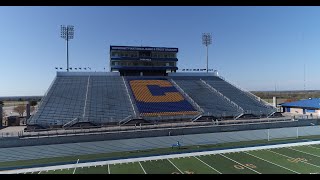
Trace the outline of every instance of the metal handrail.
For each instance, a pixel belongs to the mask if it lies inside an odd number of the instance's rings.
[[[132,121],[132,115],[130,115],[120,121],[119,122],[118,124],[121,125],[128,123],[131,119]]]
[[[270,108],[269,103],[259,97],[255,95],[249,91],[244,89],[237,85],[225,79],[224,77],[220,76],[218,77],[220,78],[231,85],[243,92],[250,98],[260,102],[262,102],[262,103],[265,107]]]
[[[84,119],[85,117],[86,112],[84,111],[86,111],[87,101],[88,94],[90,81],[90,74],[88,77],[87,87],[86,91],[86,95],[84,104],[83,117]]]
[[[219,91],[214,88],[206,82],[204,80],[200,79],[200,81],[208,87],[211,91],[216,93],[222,97],[233,105],[237,107],[241,112],[244,112],[243,108],[234,102],[224,95]]]
[[[195,122],[196,121],[203,116],[201,112],[199,115],[195,116],[192,120],[192,122]]]
[[[42,98],[41,97],[41,101],[38,103],[38,106],[35,110],[34,114],[38,113],[39,110],[42,105],[42,104],[44,100],[47,96],[48,93],[51,89],[57,79],[57,75],[51,83],[49,87]],[[28,121],[29,119],[29,122],[34,119],[30,118],[34,116],[32,116],[28,119],[26,123],[28,123]],[[36,123],[35,121],[34,123]]]
[[[134,114],[135,117],[137,117],[137,114],[136,109],[131,98],[131,95],[129,91],[127,86],[127,82],[124,77],[123,75],[122,78],[122,79],[126,89],[128,97],[129,97],[129,100],[131,104]]]
[[[200,127],[223,126],[237,125],[250,124],[257,124],[284,122],[289,122],[293,121],[291,118],[281,118],[273,119],[272,121],[268,118],[269,119],[265,118],[265,119],[246,120],[228,121],[230,120],[223,121],[219,121],[219,125],[211,122],[194,122],[176,123],[154,124],[150,125],[146,125],[139,127],[133,126],[135,125],[122,127],[118,126],[111,127],[95,128],[87,130],[79,129],[64,129],[34,132],[24,132],[21,136],[20,138],[26,138],[30,137],[30,138],[34,137],[37,138],[40,136],[65,136],[69,134],[74,135],[81,134],[81,135],[85,134],[108,133],[120,132],[133,131],[137,131],[141,130],[142,131],[156,129],[167,129],[167,128],[171,129],[184,127],[187,128]],[[294,121],[298,121],[299,120],[294,120]]]
[[[243,113],[239,114],[237,117],[233,118],[236,120],[242,116],[243,115],[245,114]]]
[[[77,122],[75,123],[79,122],[79,118],[77,117],[72,120],[68,122],[62,126],[63,128],[67,126],[70,127],[72,125],[73,125],[76,124],[72,122],[76,122],[75,121]],[[78,121],[76,121],[76,120],[77,120]],[[70,124],[71,124],[71,125],[70,125]]]
[[[191,97],[186,93],[185,93],[183,89],[179,86],[178,85],[173,79],[170,79],[170,80],[174,86],[175,87],[181,92],[182,92],[183,96],[184,94],[186,98],[187,97],[188,100],[192,102],[191,103],[195,106],[196,106],[197,110],[201,112],[202,114],[204,111]]]

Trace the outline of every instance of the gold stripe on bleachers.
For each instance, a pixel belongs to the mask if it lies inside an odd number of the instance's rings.
[[[163,112],[147,113],[142,113],[139,115],[144,116],[168,116],[183,115],[195,115],[199,113],[196,111],[182,111],[180,112]]]
[[[144,102],[176,102],[183,101],[184,99],[184,97],[178,92],[167,92],[163,93],[166,95],[153,96],[148,87],[146,86],[151,85],[157,85],[161,87],[171,87],[173,86],[169,81],[165,80],[131,80],[130,83],[133,93],[137,101]]]

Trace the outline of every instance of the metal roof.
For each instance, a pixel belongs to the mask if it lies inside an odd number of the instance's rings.
[[[279,105],[287,107],[298,107],[305,108],[320,109],[320,98],[309,98],[311,99],[307,99],[298,101],[283,103],[279,104]]]

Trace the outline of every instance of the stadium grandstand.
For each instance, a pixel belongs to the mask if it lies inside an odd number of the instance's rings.
[[[36,113],[27,120],[27,129],[69,128],[83,126],[107,126],[145,123],[156,124],[170,122],[210,121],[229,120],[236,120],[246,117],[263,118],[268,117],[275,113],[276,109],[258,97],[234,85],[215,73],[195,73],[177,72],[178,48],[137,46],[110,46],[110,72],[57,72],[56,76],[40,103]]]

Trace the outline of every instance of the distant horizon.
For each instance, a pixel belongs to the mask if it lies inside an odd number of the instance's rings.
[[[277,91],[273,90],[251,90],[251,91],[244,89],[245,91],[254,92],[273,92],[271,93],[280,92],[306,92],[319,91],[320,93],[320,90],[313,89],[299,90],[275,90]],[[32,96],[36,97],[40,96],[40,97],[44,96],[47,91],[45,93],[41,95],[42,94],[28,95],[14,95],[4,96],[0,96],[0,98],[15,97],[32,97]],[[46,90],[49,90],[49,86],[48,89]],[[241,90],[242,89],[240,85]]]

